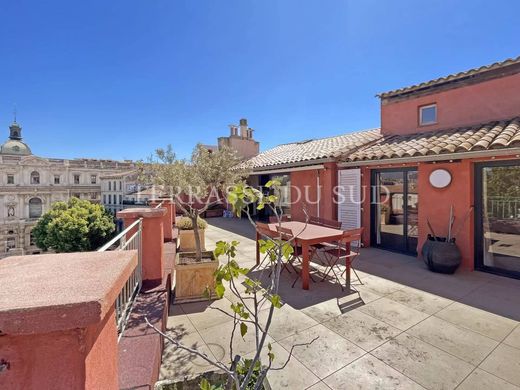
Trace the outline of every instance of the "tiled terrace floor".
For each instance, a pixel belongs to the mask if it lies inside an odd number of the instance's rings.
[[[478,272],[459,272],[454,275],[432,274],[415,258],[369,248],[363,251],[358,267],[363,284],[353,284],[360,293],[348,294],[332,283],[312,283],[309,291],[302,290],[299,283],[291,289],[293,275],[284,274],[281,295],[286,304],[276,312],[270,333],[277,362],[284,360],[293,344],[317,339],[311,346],[294,348],[294,356],[283,371],[271,371],[269,378],[273,389],[418,389],[520,389],[520,281]],[[174,305],[168,324],[170,331],[186,344],[197,347],[218,359],[228,362],[230,319],[219,311],[211,309],[209,303]],[[242,266],[254,266],[255,250],[252,228],[243,221],[215,219],[206,234],[208,249],[218,239],[241,241],[239,255]],[[161,375],[166,378],[178,377],[207,370],[209,366],[203,361],[166,344]],[[243,342],[238,336],[234,353],[247,354],[254,350],[252,336],[248,334]],[[211,306],[229,310],[230,300],[214,301]]]

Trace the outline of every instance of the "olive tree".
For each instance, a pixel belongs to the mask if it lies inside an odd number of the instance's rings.
[[[170,144],[164,149],[160,148],[155,151],[148,164],[141,166],[141,179],[148,183],[153,183],[169,196],[175,199],[177,205],[184,215],[190,218],[193,226],[196,250],[196,261],[203,259],[197,219],[211,206],[224,200],[227,189],[238,183],[246,177],[248,172],[240,167],[241,161],[235,152],[225,147],[212,152],[200,144],[195,147],[189,160],[177,158]]]

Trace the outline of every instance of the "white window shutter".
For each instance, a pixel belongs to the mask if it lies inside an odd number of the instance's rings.
[[[361,173],[360,169],[346,169],[344,170],[339,170],[338,181],[338,219],[342,224],[342,230],[348,230],[361,227]]]

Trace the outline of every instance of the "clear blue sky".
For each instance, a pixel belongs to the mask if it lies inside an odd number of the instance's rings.
[[[127,0],[50,1],[0,0],[0,143],[6,136],[15,103],[26,140],[36,155],[52,157],[145,158],[157,147],[172,143],[179,156],[188,156],[196,142],[215,143],[218,136],[229,134],[227,125],[247,116],[263,149],[290,141],[327,136],[379,126],[379,108],[376,93],[520,55],[520,1],[405,1],[361,0],[357,1],[293,0]]]

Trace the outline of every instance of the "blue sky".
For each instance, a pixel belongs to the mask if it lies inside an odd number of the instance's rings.
[[[379,126],[379,104],[376,93],[520,55],[519,1],[389,1],[377,0],[341,1],[315,0],[162,0],[16,1],[0,0],[0,140],[6,138],[15,103],[26,140],[36,155],[55,157],[82,157],[128,159],[146,158],[155,148],[171,143],[179,156],[188,156],[196,142],[215,143],[218,136],[228,135],[227,125],[247,116],[263,149],[290,141],[327,136]]]

